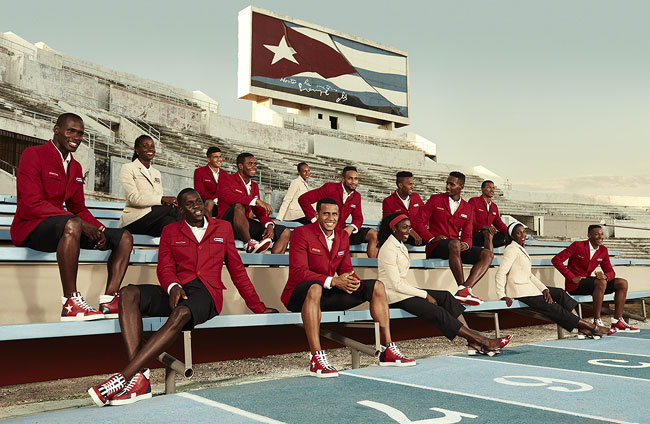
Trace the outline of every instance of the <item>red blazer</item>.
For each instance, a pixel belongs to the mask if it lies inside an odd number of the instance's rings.
[[[410,203],[408,209],[406,207],[399,195],[395,191],[392,194],[384,199],[382,203],[382,217],[394,213],[402,213],[407,215],[411,219],[417,216],[424,203],[418,194],[414,192],[411,195]]]
[[[333,277],[348,272],[354,271],[351,262],[349,250],[349,237],[342,229],[336,228],[331,251],[328,251],[326,239],[317,222],[295,228],[291,237],[291,248],[289,252],[289,274],[287,283],[281,296],[281,300],[286,307],[295,287],[302,282],[317,280],[323,285],[327,277]]]
[[[331,198],[337,201],[339,208],[339,220],[336,227],[342,229],[346,226],[346,219],[352,214],[352,219],[351,224],[355,225],[357,229],[361,229],[363,222],[363,217],[361,207],[361,196],[356,190],[349,196],[345,204],[343,204],[343,187],[342,183],[326,183],[319,188],[311,190],[301,195],[298,200],[299,204],[308,220],[312,220],[315,216],[315,211],[311,204],[315,203],[324,198]]]
[[[28,235],[46,218],[61,215],[77,215],[85,221],[97,227],[103,225],[94,218],[85,205],[83,189],[84,182],[81,166],[74,158],[70,160],[68,176],[67,176],[58,150],[50,140],[46,144],[27,148],[21,156],[17,174],[17,209],[10,229],[13,245],[20,246]],[[62,209],[65,202],[66,209]]]
[[[257,182],[251,181],[251,191],[249,196],[247,193],[246,187],[238,171],[233,174],[227,174],[223,177],[223,181],[221,175],[218,187],[218,218],[221,219],[228,209],[233,205],[237,203],[243,204],[246,209],[246,216],[250,217],[251,210],[263,225],[272,221],[268,217],[264,208],[260,206],[251,207],[250,204],[254,198],[260,198],[259,188]]]
[[[203,200],[212,199],[217,198],[217,182],[210,167],[208,165],[195,169],[194,174],[194,188],[200,195]],[[218,172],[219,178],[220,183],[228,173],[220,168]]]
[[[555,267],[565,278],[565,289],[570,292],[577,288],[579,284],[574,284],[571,280],[577,276],[585,278],[590,276],[599,265],[609,281],[615,278],[615,273],[610,261],[608,250],[605,246],[600,246],[589,261],[589,240],[573,242],[570,246],[563,250],[553,257],[551,261]],[[564,266],[564,262],[568,259],[568,266]]]
[[[449,204],[449,198],[446,193],[433,194],[422,208],[418,216],[412,223],[412,225],[416,232],[426,241],[439,235],[443,235],[450,239],[458,239],[472,247],[473,208],[466,201],[462,199],[456,212],[452,216]],[[426,249],[427,256],[431,253],[437,244],[427,244]]]
[[[505,235],[507,232],[507,227],[500,218],[499,210],[496,203],[492,202],[488,211],[486,203],[482,196],[470,198],[468,202],[474,209],[474,213],[473,232],[479,232],[482,227],[493,225],[497,228],[497,230]]]
[[[222,268],[225,263],[232,280],[249,309],[256,313],[262,313],[266,308],[259,298],[247,274],[241,259],[235,247],[231,224],[225,221],[208,218],[208,229],[199,244],[185,220],[166,225],[163,229],[159,244],[157,274],[161,286],[166,292],[172,283],[176,282],[184,285],[197,278],[201,280],[212,296],[217,312],[221,312],[223,301],[222,290],[226,289],[221,280]]]

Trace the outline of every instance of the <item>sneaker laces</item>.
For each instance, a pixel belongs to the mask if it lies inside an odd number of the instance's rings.
[[[620,323],[623,327],[628,328],[630,328],[630,326],[623,318],[619,318],[617,324],[619,324]]]
[[[326,353],[323,351],[317,351],[315,355],[314,355],[319,362],[323,368],[328,370],[331,369],[335,369],[329,362]]]
[[[391,343],[387,346],[387,350],[391,350],[393,354],[400,358],[406,359],[406,358],[399,350],[395,343]]]
[[[76,305],[85,310],[91,312],[96,312],[96,310],[87,303],[83,297],[84,296],[77,296],[73,295],[71,298]]]
[[[100,392],[105,396],[107,396],[123,389],[126,382],[124,376],[121,374],[116,374],[104,383],[102,383],[99,387]]]
[[[598,325],[596,326],[604,327],[604,323],[603,323],[602,319],[598,318],[600,319],[594,319],[594,324]]]
[[[126,386],[123,391],[129,391],[132,389],[133,389],[140,379],[140,376],[143,374],[140,372],[138,372],[129,382]]]

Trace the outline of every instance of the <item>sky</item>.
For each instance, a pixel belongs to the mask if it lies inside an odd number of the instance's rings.
[[[254,5],[409,52],[411,125],[404,128],[437,143],[439,162],[470,166],[481,165],[510,180],[517,188],[650,196],[650,172],[647,165],[650,154],[650,35],[650,2],[633,0],[620,2],[598,0],[426,1],[259,1]],[[0,14],[0,32],[11,31],[32,43],[43,41],[55,50],[109,67],[191,90],[200,90],[220,102],[220,114],[245,119],[251,119],[250,101],[237,99],[237,13],[252,3],[243,1],[168,1],[144,2],[116,0],[111,2],[14,0],[3,2]]]

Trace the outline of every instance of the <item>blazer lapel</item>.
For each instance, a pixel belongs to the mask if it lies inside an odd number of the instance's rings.
[[[517,245],[520,249],[532,263],[530,256],[526,250],[524,246],[522,246],[517,243]]]
[[[181,233],[191,241],[196,244],[198,244],[197,240],[186,221],[180,226],[180,229]],[[207,230],[206,232],[206,237],[207,235]],[[204,238],[205,240],[205,235]]]
[[[138,160],[140,159],[136,159],[138,168],[140,172],[147,180],[152,186],[153,188],[153,183],[149,174],[150,174],[151,168],[149,168],[149,172],[147,172],[147,168]]]

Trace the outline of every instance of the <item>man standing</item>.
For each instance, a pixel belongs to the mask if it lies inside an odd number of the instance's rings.
[[[465,175],[455,171],[448,176],[446,183],[446,192],[432,195],[422,209],[412,225],[427,243],[426,251],[428,258],[435,258],[448,259],[450,268],[459,288],[455,296],[458,301],[470,305],[479,305],[484,301],[471,293],[471,288],[485,275],[493,259],[493,253],[489,250],[472,246],[473,209],[466,201],[461,198],[461,192],[464,187]],[[462,263],[474,264],[466,281],[464,278]]]
[[[243,153],[237,156],[238,171],[231,175],[226,175],[219,187],[219,210],[218,217],[231,223],[236,237],[245,243],[247,253],[259,253],[264,251],[275,241],[270,253],[279,254],[284,253],[288,244],[291,233],[289,229],[281,225],[277,225],[268,217],[272,212],[271,205],[261,200],[258,184],[252,180],[257,171],[257,163],[255,157],[250,153]]]
[[[295,221],[304,224],[310,223],[308,222],[298,202],[299,197],[310,190],[307,180],[309,179],[311,171],[309,166],[306,162],[302,162],[297,165],[298,173],[298,177],[292,181],[284,197],[280,208],[276,218],[281,221]]]
[[[78,115],[66,113],[59,116],[53,130],[53,138],[44,145],[27,148],[22,154],[17,174],[17,207],[10,231],[13,243],[17,246],[22,246],[45,252],[57,252],[57,260],[63,291],[61,321],[78,321],[117,317],[118,309],[118,291],[128,266],[134,239],[127,230],[107,228],[94,218],[86,207],[83,189],[84,183],[81,166],[72,156],[82,142],[84,131],[83,121]],[[99,297],[99,312],[91,307],[77,290],[77,274],[80,249],[112,250],[107,263],[108,275],[105,294]]]
[[[615,293],[615,310],[611,325],[616,331],[635,332],[641,331],[631,326],[625,322],[622,315],[624,308],[628,286],[627,280],[615,277],[615,273],[610,261],[608,250],[603,244],[604,235],[600,225],[589,225],[588,230],[588,240],[575,242],[552,258],[552,262],[555,267],[565,278],[565,288],[571,295],[592,295],[593,299],[594,321],[598,326],[604,326],[601,317],[602,303],[605,294]],[[599,265],[601,270],[592,275]],[[563,265],[568,258],[568,266]]]
[[[340,215],[338,221],[338,228],[343,230],[349,235],[349,245],[356,245],[367,242],[367,256],[370,258],[376,258],[378,253],[377,240],[377,231],[366,227],[362,227],[363,221],[363,217],[361,207],[361,195],[355,190],[358,186],[358,173],[356,167],[350,166],[343,167],[341,183],[326,183],[319,188],[310,191],[300,196],[299,203],[307,219],[312,223],[317,220],[312,204],[324,198],[330,198],[335,199],[339,207]],[[352,220],[350,225],[346,225],[346,220],[351,214]]]
[[[288,280],[280,299],[290,311],[301,312],[303,322],[310,349],[310,374],[317,377],[337,377],[339,372],[328,362],[326,352],[321,349],[319,334],[321,311],[347,310],[369,300],[371,317],[379,323],[381,343],[388,347],[380,354],[380,365],[405,366],[415,365],[415,361],[403,356],[391,339],[389,324],[389,311],[384,286],[379,280],[362,280],[354,273],[349,252],[349,238],[344,230],[337,226],[339,218],[339,208],[337,200],[324,198],[317,202],[315,222],[295,229],[292,238],[289,260],[290,266]]]
[[[501,247],[505,245],[505,235],[508,229],[501,219],[497,205],[492,200],[495,188],[493,181],[487,180],[481,184],[482,195],[469,199],[468,203],[474,208],[473,237],[473,246],[482,246],[492,251],[494,247]]]
[[[224,262],[234,284],[249,308],[256,313],[269,313],[278,311],[267,307],[260,300],[248,276],[235,246],[231,226],[223,221],[205,217],[203,203],[198,192],[191,188],[185,188],[178,194],[177,199],[184,220],[165,226],[161,235],[158,257],[157,274],[160,285],[130,285],[120,290],[120,325],[129,360],[124,369],[99,385],[89,388],[88,393],[98,406],[127,404],[151,397],[149,370],[143,367],[170,346],[182,330],[189,330],[219,314],[223,303],[222,291],[226,289],[221,279]],[[169,317],[164,325],[142,346],[142,315]]]
[[[406,171],[401,171],[396,174],[396,180],[397,190],[389,196],[384,199],[382,203],[382,217],[394,213],[401,213],[407,215],[411,221],[418,215],[420,208],[424,205],[418,193],[413,192],[414,184],[413,173]],[[417,245],[422,245],[422,238],[412,227],[406,244]]]
[[[229,174],[221,169],[222,161],[222,154],[220,148],[212,146],[208,148],[206,153],[207,157],[207,165],[203,167],[197,168],[194,172],[194,188],[200,194],[205,205],[206,215],[212,217],[217,217],[217,210],[218,197],[217,199],[219,179]]]

